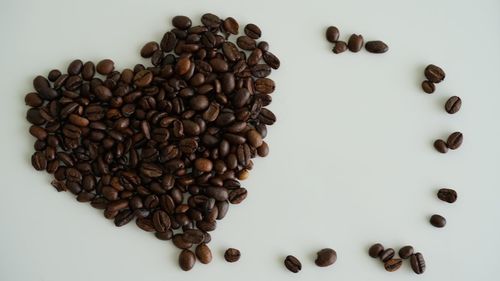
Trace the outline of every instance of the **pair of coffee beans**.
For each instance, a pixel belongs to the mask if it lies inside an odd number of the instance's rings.
[[[316,254],[315,264],[320,267],[327,267],[333,265],[337,259],[337,255],[336,251],[330,248],[326,248],[319,250]],[[300,261],[295,257],[291,255],[289,255],[285,258],[284,263],[285,267],[290,271],[294,273],[298,273],[302,269],[302,265]]]
[[[389,248],[385,249],[383,245],[379,243],[376,243],[371,246],[368,251],[369,256],[373,258],[379,258],[384,264],[385,270],[389,272],[393,272],[399,269],[402,265],[404,259],[410,259],[410,264],[413,270],[417,274],[422,274],[425,270],[425,261],[421,253],[414,253],[414,248],[409,245],[402,247],[398,252],[400,258],[395,258],[396,252],[393,248]]]
[[[452,189],[446,188],[440,188],[437,194],[437,197],[442,201],[449,203],[454,203],[457,199],[458,196],[456,191]],[[441,228],[445,226],[447,221],[444,217],[438,214],[435,214],[431,216],[429,220],[430,224],[438,228]]]
[[[231,204],[240,204],[247,196],[247,191],[239,182],[247,177],[253,166],[252,159],[258,156],[265,157],[269,152],[266,138],[268,127],[276,123],[276,116],[267,107],[277,86],[269,76],[272,70],[280,68],[280,60],[270,52],[268,42],[258,40],[263,33],[255,23],[244,26],[244,35],[236,37],[236,45],[227,39],[239,33],[239,23],[233,18],[222,19],[210,12],[201,16],[201,24],[195,25],[189,17],[177,16],[172,19],[173,28],[167,31],[159,41],[146,42],[140,51],[140,55],[151,60],[149,65],[140,64],[118,71],[112,60],[106,59],[97,63],[76,59],[69,64],[67,71],[53,70],[46,77],[38,76],[33,80],[34,91],[26,95],[25,102],[29,107],[26,118],[32,125],[28,131],[36,138],[31,162],[34,168],[54,175],[53,185],[57,191],[68,191],[75,195],[78,202],[88,202],[95,208],[103,210],[104,216],[120,227],[133,221],[141,229],[152,234],[161,240],[170,240],[180,250],[179,265],[183,270],[190,270],[198,259],[202,263],[210,263],[212,255],[208,244],[219,220],[225,217]],[[235,259],[234,251],[231,251],[231,260]]]
[[[463,134],[460,132],[454,132],[448,136],[447,140],[445,141],[441,139],[439,139],[435,140],[434,144],[434,148],[439,152],[445,154],[443,153],[447,153],[449,149],[454,150],[458,149],[462,144],[463,140]]]
[[[424,74],[426,78],[427,79],[422,82],[421,86],[424,92],[431,94],[435,91],[435,84],[439,83],[445,79],[446,75],[443,69],[440,67],[433,64],[429,64],[424,70]]]
[[[356,34],[352,34],[349,38],[347,43],[344,41],[339,40],[340,33],[338,28],[334,26],[329,26],[326,30],[326,38],[329,42],[334,44],[332,52],[336,54],[342,53],[348,50],[355,53],[359,52],[363,48],[364,40],[363,36]],[[364,45],[366,50],[369,52],[378,54],[387,52],[389,48],[387,44],[379,40],[369,41]]]

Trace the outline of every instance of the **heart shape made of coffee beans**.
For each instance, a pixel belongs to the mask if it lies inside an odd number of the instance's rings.
[[[224,20],[213,14],[204,14],[201,19],[202,25],[194,26],[188,17],[178,15],[171,20],[175,28],[165,33],[160,43],[148,42],[141,50],[142,57],[151,59],[151,67],[138,64],[132,69],[115,70],[113,61],[107,59],[96,63],[73,60],[64,75],[58,70],[52,70],[47,77],[37,76],[33,82],[35,92],[27,93],[25,103],[31,107],[27,112],[27,119],[32,125],[28,131],[36,138],[31,163],[36,170],[44,170],[55,176],[52,185],[59,191],[71,191],[79,202],[89,202],[94,208],[103,209],[105,218],[113,219],[116,226],[122,226],[135,219],[137,226],[163,240],[170,240],[183,251],[179,259],[182,269],[189,270],[194,264],[195,256],[189,249],[196,247],[196,254],[201,262],[208,263],[211,259],[210,249],[206,245],[211,239],[209,233],[216,228],[216,222],[226,215],[230,204],[239,204],[247,197],[247,191],[238,181],[247,178],[253,164],[251,159],[257,156],[265,157],[268,153],[268,146],[263,140],[267,134],[267,127],[276,121],[275,115],[265,107],[270,104],[275,85],[268,77],[273,69],[279,68],[280,60],[268,50],[268,44],[263,41],[256,43],[262,33],[256,25],[250,24],[245,27],[245,35],[237,37],[236,44],[228,41],[229,35],[238,35],[239,23],[231,17]]]

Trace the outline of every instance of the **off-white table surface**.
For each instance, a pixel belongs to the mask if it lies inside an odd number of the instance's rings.
[[[499,280],[500,266],[500,52],[500,1],[406,1],[392,0],[364,1],[231,1],[227,0],[141,1],[25,1],[3,0],[0,4],[0,107],[1,144],[0,149],[0,280],[10,281],[25,280],[247,280]],[[93,60],[113,58],[119,70],[143,61],[137,53],[145,42],[159,39],[170,26],[171,17],[178,14],[188,15],[198,24],[201,14],[210,11],[223,17],[234,16],[242,26],[250,22],[258,24],[272,51],[280,57],[283,66],[271,76],[278,83],[271,107],[279,120],[269,131],[270,156],[256,160],[250,178],[242,184],[250,191],[247,200],[239,206],[233,206],[212,236],[213,263],[209,265],[198,264],[187,274],[177,267],[178,249],[140,230],[132,223],[120,229],[87,204],[78,203],[68,194],[54,191],[47,174],[34,171],[30,164],[33,142],[25,116],[24,94],[32,89],[32,78],[55,68],[65,69],[72,59]],[[416,276],[407,263],[396,273],[386,273],[381,264],[367,256],[367,246],[376,241],[397,248],[409,243],[424,254],[428,268],[424,275]],[[390,51],[382,56],[365,53],[334,55],[323,36],[327,25],[337,25],[344,40],[353,32],[362,34],[367,40],[382,39],[390,45]],[[448,74],[434,95],[426,95],[419,88],[424,68],[429,62],[442,66]],[[443,156],[433,150],[432,143],[435,138],[443,138],[455,130],[463,131],[465,138],[463,147]],[[338,251],[338,262],[328,269],[314,266],[315,252],[322,247],[332,247]],[[444,186],[454,187],[460,195],[456,204],[449,205],[436,199],[435,191]],[[462,111],[452,116],[443,111],[443,104],[451,94],[463,97]],[[293,254],[303,261],[303,270],[296,276],[285,269],[282,262],[286,254]],[[226,263],[221,256],[227,247],[240,248],[243,257],[235,264]],[[428,217],[434,213],[443,214],[449,221],[444,230],[429,226]]]

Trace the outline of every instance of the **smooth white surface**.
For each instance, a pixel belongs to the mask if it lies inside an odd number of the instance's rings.
[[[261,1],[193,1],[25,1],[3,0],[0,4],[0,82],[1,170],[0,221],[0,280],[197,280],[356,280],[499,280],[500,250],[500,128],[498,112],[500,101],[500,1],[397,1]],[[140,230],[133,223],[119,229],[87,204],[78,203],[68,194],[55,192],[47,174],[34,171],[30,164],[33,139],[28,133],[29,125],[25,118],[24,94],[31,90],[33,77],[55,68],[65,69],[72,59],[95,60],[111,57],[119,70],[143,61],[137,53],[146,41],[160,40],[175,14],[189,15],[197,24],[201,15],[208,10],[225,18],[233,15],[242,25],[252,22],[260,26],[273,52],[280,57],[283,66],[271,76],[278,83],[271,107],[279,121],[270,128],[267,140],[271,153],[266,159],[257,159],[250,178],[242,184],[251,192],[243,205],[233,206],[212,236],[213,263],[207,266],[198,263],[190,273],[182,272],[177,265],[178,249]],[[423,276],[414,275],[408,263],[396,273],[385,273],[381,263],[368,257],[367,248],[373,241],[397,248],[409,243],[424,254],[428,267]],[[362,34],[366,40],[381,39],[390,44],[390,51],[382,56],[365,53],[334,55],[324,37],[324,30],[329,24],[339,27],[343,41],[353,32]],[[443,67],[448,75],[434,95],[426,95],[419,88],[424,66],[432,62]],[[463,131],[465,138],[463,147],[443,156],[433,150],[432,143],[435,138],[443,138],[455,130]],[[330,268],[318,268],[313,264],[315,252],[323,247],[332,247],[338,251],[338,262]],[[454,187],[460,195],[457,203],[451,206],[436,199],[435,191],[442,186]],[[452,117],[442,109],[445,101],[452,94],[461,96],[464,102],[462,110]],[[303,271],[295,275],[285,269],[281,260],[289,253],[303,261]],[[227,247],[240,248],[243,257],[237,264],[223,262],[222,254]],[[449,220],[444,230],[429,226],[428,216],[439,212]]]

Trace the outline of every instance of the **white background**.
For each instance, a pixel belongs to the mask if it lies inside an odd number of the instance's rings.
[[[1,144],[0,247],[0,280],[192,280],[196,278],[229,280],[498,280],[500,261],[500,127],[497,109],[500,105],[500,1],[398,1],[263,1],[198,0],[172,1],[25,1],[3,0],[0,4],[0,107]],[[65,69],[72,59],[93,60],[112,58],[119,70],[143,61],[137,53],[146,41],[158,40],[170,26],[171,17],[178,14],[188,15],[198,24],[201,14],[210,11],[223,17],[234,16],[243,26],[250,21],[259,25],[273,52],[280,57],[283,66],[271,76],[278,83],[271,107],[279,121],[269,131],[270,156],[256,160],[250,178],[242,184],[250,191],[247,200],[239,206],[233,206],[212,236],[213,263],[209,265],[198,264],[187,274],[177,267],[177,249],[130,224],[120,229],[87,204],[77,203],[70,194],[58,193],[50,185],[50,177],[33,169],[30,164],[33,139],[28,133],[24,95],[32,89],[32,78],[53,68]],[[374,241],[397,248],[409,243],[424,254],[428,268],[423,276],[414,275],[407,261],[396,273],[385,272],[381,263],[367,256],[367,249]],[[390,51],[382,56],[364,52],[334,55],[323,36],[327,25],[337,25],[345,41],[352,32],[362,34],[367,40],[382,39],[390,45]],[[431,63],[442,66],[448,76],[433,95],[424,94],[420,89],[424,66]],[[456,130],[464,132],[464,145],[458,150],[442,155],[433,150],[432,141]],[[332,247],[338,251],[338,261],[333,267],[319,268],[314,265],[315,252],[323,247]],[[445,186],[455,188],[459,194],[459,200],[452,206],[436,199],[435,192]],[[443,110],[444,101],[453,94],[463,98],[463,109],[453,117]],[[303,262],[303,270],[295,276],[283,267],[283,257],[291,253]],[[243,257],[235,264],[226,263],[221,256],[227,247],[240,248]],[[449,221],[444,229],[433,228],[427,220],[434,212],[444,215]]]

